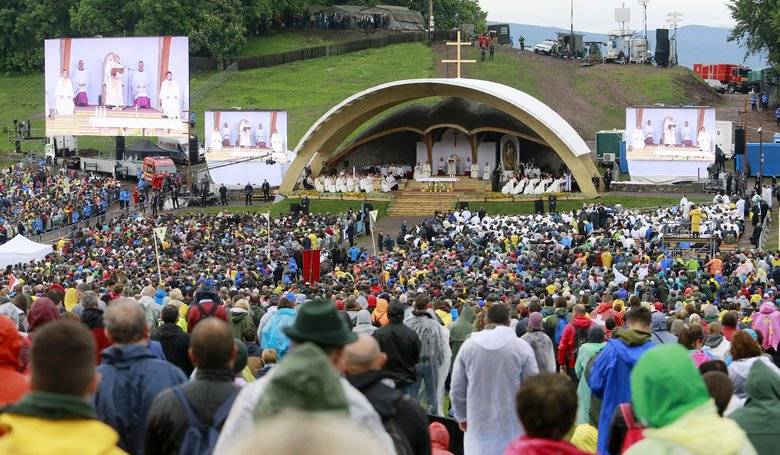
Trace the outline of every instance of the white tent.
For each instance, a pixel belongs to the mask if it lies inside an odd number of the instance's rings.
[[[44,258],[49,254],[53,252],[53,246],[32,241],[22,235],[17,235],[11,240],[0,246],[0,268],[4,268],[9,265],[13,265],[21,263],[28,263],[31,261],[40,260]]]

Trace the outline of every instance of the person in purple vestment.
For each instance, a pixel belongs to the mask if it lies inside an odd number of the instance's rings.
[[[76,95],[74,99],[74,104],[77,106],[89,106],[87,90],[89,85],[89,76],[84,64],[84,60],[79,60],[77,70],[75,73],[74,78],[76,85]]]

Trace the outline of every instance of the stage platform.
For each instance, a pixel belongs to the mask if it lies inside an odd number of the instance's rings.
[[[178,137],[189,138],[189,123],[184,119],[177,120],[164,118],[159,110],[153,108],[139,109],[128,107],[118,110],[107,109],[98,111],[96,106],[89,106],[85,107],[76,107],[74,115],[70,116],[62,116],[52,113],[46,120],[46,131],[48,136],[67,135],[121,136]]]

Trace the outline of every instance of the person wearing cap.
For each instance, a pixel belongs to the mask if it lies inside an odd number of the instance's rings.
[[[538,368],[541,373],[547,372],[551,373],[556,371],[556,366],[554,350],[552,341],[547,334],[544,333],[542,326],[542,315],[538,312],[534,312],[529,317],[527,332],[521,338],[529,343],[533,349]]]
[[[285,328],[284,332],[292,342],[291,356],[295,355],[296,346],[310,343],[322,351],[330,364],[337,368],[343,367],[342,358],[345,346],[357,340],[357,335],[351,331],[332,302],[324,300],[312,300],[301,305],[293,325]],[[270,383],[279,374],[283,361],[269,373],[241,390],[226,420],[213,453],[228,453],[235,443],[252,432],[255,427],[255,413]],[[371,434],[379,446],[388,454],[395,454],[393,443],[383,426],[381,419],[366,398],[345,379],[340,376],[339,381],[345,398],[350,418],[354,423]],[[275,395],[276,405],[283,405],[284,396]]]

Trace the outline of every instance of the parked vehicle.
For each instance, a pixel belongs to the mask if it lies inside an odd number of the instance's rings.
[[[538,44],[534,47],[534,51],[536,54],[547,55],[555,55],[558,50],[558,41],[549,39]]]
[[[729,93],[748,93],[755,87],[757,83],[750,83],[749,78],[750,68],[735,64],[694,64],[693,69],[695,73],[705,80],[714,80],[718,81],[725,86],[725,91]]]

